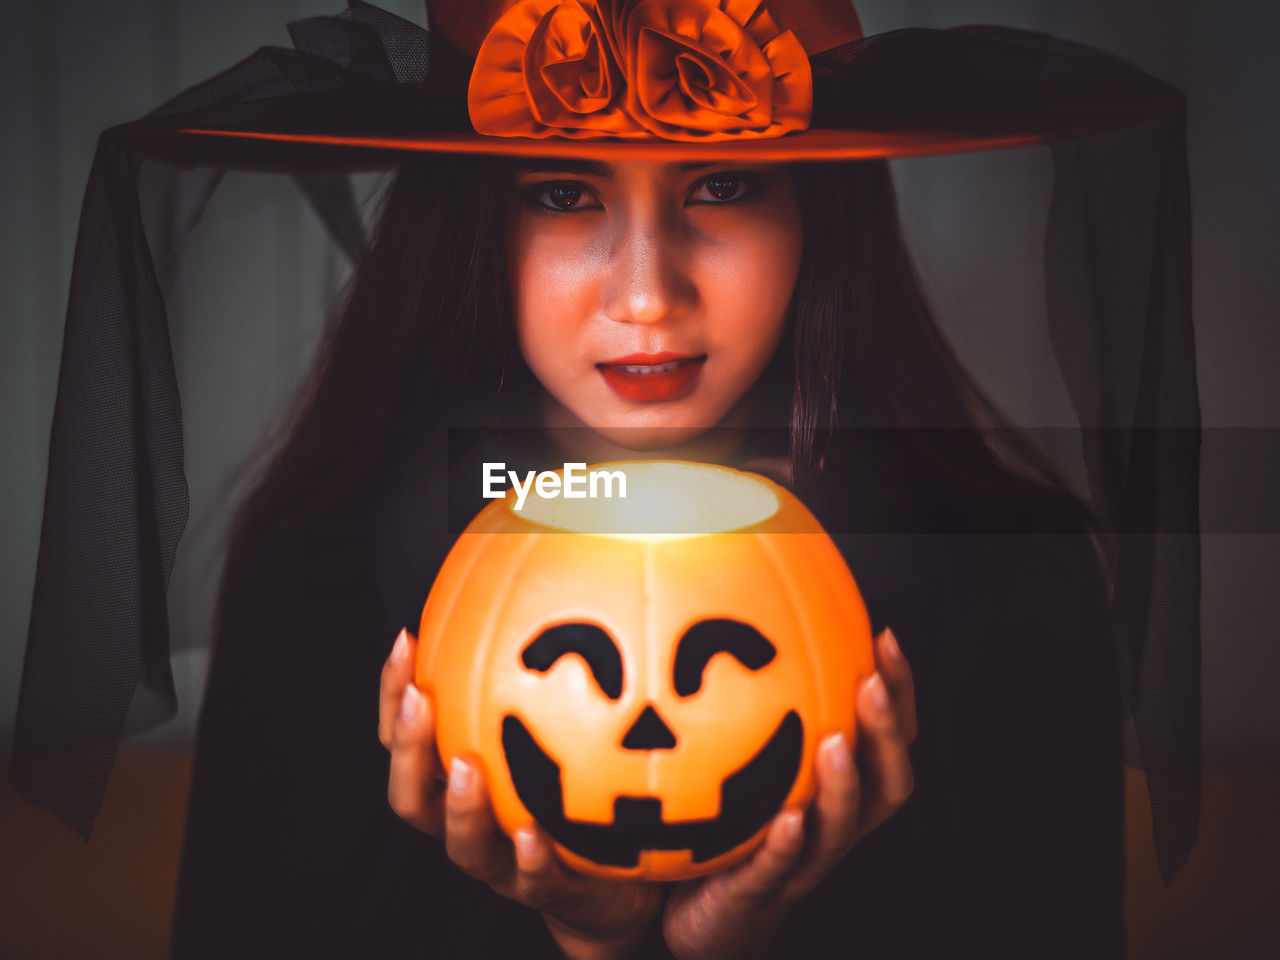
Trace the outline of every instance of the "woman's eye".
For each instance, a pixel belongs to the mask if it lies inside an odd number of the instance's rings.
[[[598,207],[599,205],[585,185],[571,182],[549,182],[531,186],[526,193],[530,205],[536,208],[546,209],[559,212],[574,211]]]
[[[742,199],[753,191],[754,184],[753,179],[745,173],[726,172],[712,174],[699,181],[690,196],[690,200],[695,202],[726,203]]]
[[[524,190],[528,205],[533,209],[555,212],[574,212],[602,208],[601,204],[586,184],[573,181],[549,181],[531,185]],[[758,178],[745,172],[728,171],[709,175],[701,179],[692,189],[687,202],[717,204],[724,204],[740,200],[755,193]]]

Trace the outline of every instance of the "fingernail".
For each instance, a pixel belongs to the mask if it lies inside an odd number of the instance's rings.
[[[824,746],[828,754],[830,763],[837,771],[848,772],[852,766],[852,756],[848,738],[841,732],[828,738]]]
[[[538,853],[538,844],[537,837],[531,829],[521,828],[515,833],[515,841],[518,857],[523,861],[527,862],[533,859]]]
[[[395,641],[391,655],[392,662],[397,662],[401,661],[407,656],[408,650],[408,643],[407,628],[402,628]]]
[[[885,637],[884,644],[886,654],[892,659],[899,660],[903,657],[899,644],[894,633],[890,628],[886,626],[883,632]]]
[[[889,699],[887,690],[879,673],[872,673],[871,678],[867,681],[866,688],[869,697],[877,710],[883,712],[889,710]]]
[[[399,718],[402,723],[408,724],[413,722],[421,712],[423,704],[423,697],[413,684],[409,684],[406,688],[399,711]]]
[[[449,790],[456,795],[465,795],[470,789],[473,777],[473,771],[470,764],[460,758],[455,758],[450,765],[449,784]]]
[[[802,835],[804,814],[798,810],[785,811],[782,817],[782,824],[783,838],[789,842],[794,842]]]

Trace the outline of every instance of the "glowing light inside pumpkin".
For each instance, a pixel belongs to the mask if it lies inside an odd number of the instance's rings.
[[[519,515],[526,520],[561,531],[636,539],[661,540],[746,529],[771,517],[779,510],[779,499],[766,481],[754,475],[717,465],[666,461],[623,461],[591,465],[587,471],[619,471],[626,474],[626,498],[617,496],[617,483],[612,497],[598,496],[578,499],[529,497]],[[514,502],[513,494],[506,500],[509,510]]]

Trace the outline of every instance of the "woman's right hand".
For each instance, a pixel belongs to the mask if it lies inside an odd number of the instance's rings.
[[[415,827],[444,840],[447,854],[455,864],[502,895],[540,911],[562,951],[573,960],[602,960],[632,956],[662,904],[662,888],[655,884],[609,881],[582,876],[566,869],[554,855],[548,837],[535,824],[518,830],[513,844],[497,827],[480,764],[473,757],[456,757],[446,774],[436,747],[433,703],[412,681],[418,643],[402,629],[381,673],[379,738],[391,755],[388,800],[395,813]]]

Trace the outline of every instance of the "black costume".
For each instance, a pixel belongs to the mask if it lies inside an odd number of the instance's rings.
[[[773,944],[777,957],[1118,956],[1123,952],[1123,814],[1119,687],[1096,551],[1068,505],[1028,486],[1015,498],[969,492],[961,502],[904,449],[893,448],[891,473],[875,460],[858,464],[831,484],[833,501],[817,508],[829,529],[881,531],[836,535],[877,625],[892,624],[914,673],[921,733],[911,752],[917,788],[905,806],[872,833],[787,917]],[[559,956],[537,912],[507,900],[451,865],[440,842],[403,823],[386,804],[388,755],[376,739],[379,675],[395,632],[415,623],[432,578],[450,543],[400,529],[399,547],[385,543],[377,508],[357,503],[324,517],[284,517],[251,544],[249,560],[230,570],[199,740],[174,940],[175,956],[269,955],[421,957]],[[940,510],[968,532],[891,534],[927,514],[931,530],[950,527]],[[418,509],[394,513],[425,526],[431,486],[418,487]],[[377,551],[383,562],[409,574],[379,579]]]

